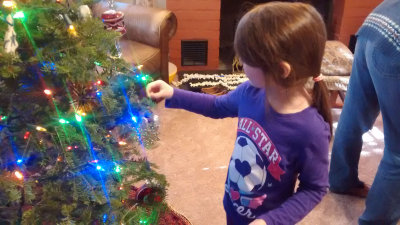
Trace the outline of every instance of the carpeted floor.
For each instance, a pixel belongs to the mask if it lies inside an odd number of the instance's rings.
[[[181,110],[171,109],[165,109],[163,101],[157,107],[156,112],[159,116],[161,125],[160,141],[157,147],[149,152],[149,158],[159,166],[161,172],[165,174],[170,184],[167,200],[176,210],[184,215],[195,225],[225,225],[225,215],[222,204],[222,199],[224,192],[224,183],[226,176],[228,164],[235,140],[237,119],[230,119],[215,120]],[[364,199],[329,193],[317,207],[305,218],[298,224],[305,225],[342,225],[357,224],[357,220],[364,208]],[[360,164],[360,178],[371,185],[379,162],[383,152],[383,136],[382,121],[379,117],[374,128],[362,138],[365,142]],[[341,110],[333,109],[335,128]]]

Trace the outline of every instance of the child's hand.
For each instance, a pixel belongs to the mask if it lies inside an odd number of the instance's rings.
[[[255,220],[248,225],[267,225],[265,221],[261,219],[257,219]]]
[[[157,80],[148,84],[146,90],[147,96],[153,100],[158,103],[159,102],[165,99],[168,99],[172,97],[173,95],[174,90],[173,89],[170,85],[165,82],[161,80]]]

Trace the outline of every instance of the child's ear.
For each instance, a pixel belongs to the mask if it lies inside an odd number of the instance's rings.
[[[284,61],[281,61],[280,65],[283,73],[281,74],[283,75],[281,75],[283,79],[285,79],[290,75],[291,71],[291,66],[288,62]]]

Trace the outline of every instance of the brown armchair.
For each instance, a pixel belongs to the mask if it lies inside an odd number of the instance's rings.
[[[124,12],[124,20],[127,32],[120,40],[120,45],[122,52],[122,58],[126,60],[129,63],[136,65],[143,65],[142,71],[151,75],[154,77],[160,76],[164,81],[168,82],[169,78],[168,70],[169,48],[169,41],[176,32],[177,24],[176,16],[170,11],[162,9],[145,7],[124,3],[116,3],[115,5],[117,10]],[[97,17],[101,17],[101,14],[108,9],[108,5],[104,1],[93,5],[93,14]]]

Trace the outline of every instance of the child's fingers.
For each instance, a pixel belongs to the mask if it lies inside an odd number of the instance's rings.
[[[153,92],[154,93],[159,92],[161,88],[160,87],[160,83],[156,81],[155,82],[149,83],[146,88],[146,93],[149,98]]]
[[[153,82],[151,83],[149,83],[146,88],[146,93],[147,97],[150,97],[152,88],[154,84]]]
[[[167,94],[166,83],[160,80],[157,80],[157,81],[150,83],[146,88],[146,92],[147,96],[157,103],[163,100],[167,97]]]
[[[150,93],[149,97],[154,100],[158,100],[161,99],[161,100],[165,98],[165,94],[164,91],[160,91],[158,92],[150,92]]]
[[[163,98],[160,98],[156,99],[151,99],[156,103],[158,103],[162,101],[163,100],[165,100]]]

